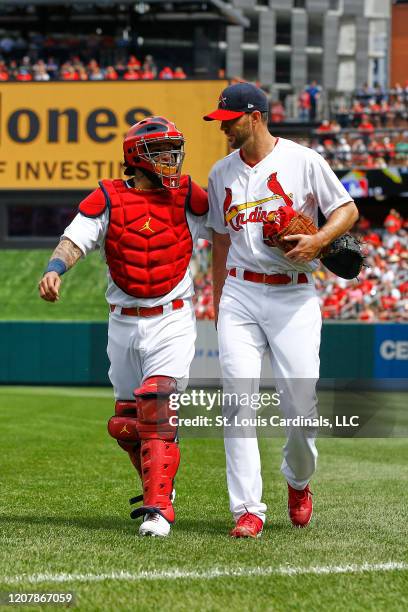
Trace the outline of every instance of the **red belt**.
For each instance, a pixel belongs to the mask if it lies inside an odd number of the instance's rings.
[[[162,315],[164,311],[164,306],[158,306],[154,307],[133,307],[129,308],[123,307],[118,307],[117,313],[122,315],[142,317],[150,317]],[[171,302],[172,310],[177,310],[182,308],[185,302],[181,299],[176,299]],[[117,308],[114,304],[110,304],[110,311],[113,312]]]
[[[292,276],[285,274],[273,274],[269,275],[261,273],[244,270],[243,275],[243,279],[249,281],[257,283],[261,283],[269,285],[281,285],[288,284],[293,282]],[[308,283],[308,279],[306,273],[298,273],[297,281],[293,284],[301,284]],[[230,276],[237,277],[237,268],[233,268],[228,271]]]

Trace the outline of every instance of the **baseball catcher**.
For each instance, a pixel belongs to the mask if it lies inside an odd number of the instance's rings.
[[[115,394],[115,412],[108,424],[108,432],[128,455],[141,480],[143,492],[130,500],[132,504],[143,502],[130,513],[132,518],[143,517],[139,531],[140,535],[167,536],[174,521],[174,480],[179,466],[180,456],[177,435],[177,414],[170,409],[170,395],[186,389],[196,334],[194,311],[192,303],[193,287],[189,266],[194,242],[199,236],[208,237],[204,226],[208,205],[206,192],[181,172],[184,155],[184,135],[165,117],[149,117],[131,127],[123,142],[126,180],[101,180],[98,188],[80,203],[77,216],[66,229],[39,284],[40,296],[51,303],[58,300],[62,275],[91,250],[100,248],[108,266],[108,285],[106,296],[109,306],[108,354],[110,361],[109,375]]]

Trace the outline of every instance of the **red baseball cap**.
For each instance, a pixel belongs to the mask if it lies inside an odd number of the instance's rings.
[[[217,110],[203,117],[204,120],[209,121],[215,120],[224,121],[237,118],[247,113],[252,113],[253,111],[268,112],[268,101],[264,92],[256,86],[249,83],[238,83],[225,88],[222,92],[219,98]]]

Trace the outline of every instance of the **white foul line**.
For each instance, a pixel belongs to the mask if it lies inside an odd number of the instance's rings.
[[[172,580],[176,579],[205,580],[227,577],[274,576],[323,575],[373,572],[408,571],[408,563],[402,562],[388,562],[386,563],[373,564],[365,563],[360,565],[352,564],[341,566],[322,566],[300,567],[287,566],[271,567],[260,567],[216,568],[205,571],[186,571],[182,570],[146,571],[135,573],[124,571],[115,571],[103,574],[68,574],[64,573],[58,574],[47,573],[28,575],[23,574],[10,577],[0,577],[0,583],[11,584],[23,584],[85,582],[99,582],[111,580],[120,581]]]

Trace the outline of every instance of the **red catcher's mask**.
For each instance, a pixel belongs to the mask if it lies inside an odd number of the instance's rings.
[[[184,144],[185,140],[183,134],[176,128],[175,124],[163,117],[156,116],[146,118],[132,126],[126,134],[123,145],[125,163],[128,168],[125,174],[132,174],[132,168],[144,169],[157,175],[164,186],[168,188],[179,188],[181,171],[184,158]]]

